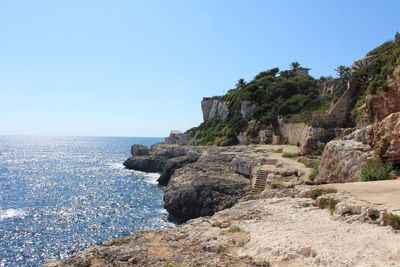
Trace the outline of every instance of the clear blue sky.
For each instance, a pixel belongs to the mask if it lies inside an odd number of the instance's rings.
[[[348,65],[376,46],[392,38],[396,31],[400,31],[400,0],[323,1],[209,0],[154,1],[148,0],[135,1],[69,0],[60,1],[0,0],[0,134],[50,135],[149,136],[167,136],[171,129],[185,130],[202,122],[200,103],[202,97],[222,94],[234,86],[239,77],[250,81],[258,72],[274,67],[287,68],[290,62],[297,61],[310,69],[313,76],[334,75],[334,69],[339,65]]]

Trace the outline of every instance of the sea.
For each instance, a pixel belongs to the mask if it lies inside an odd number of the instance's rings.
[[[163,140],[159,138],[113,137],[60,137],[38,136],[0,136],[0,266],[39,266],[47,259],[64,259],[70,255],[90,246],[146,229],[160,229],[174,226],[173,222],[169,221],[167,212],[163,207],[163,189],[156,181],[160,174],[155,173],[146,173],[125,169],[122,164],[130,155],[131,144],[141,144],[149,146]]]

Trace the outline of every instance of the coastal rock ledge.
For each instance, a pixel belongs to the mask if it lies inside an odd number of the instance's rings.
[[[150,149],[139,145],[133,145],[131,150],[132,156],[124,162],[125,168],[147,172],[161,172],[162,174],[158,180],[160,184],[165,186],[164,205],[169,214],[183,221],[203,216],[209,216],[218,211],[231,207],[241,199],[250,188],[250,178],[254,169],[262,160],[265,155],[255,153],[251,147],[240,146],[232,147],[188,146],[160,144],[153,145]]]

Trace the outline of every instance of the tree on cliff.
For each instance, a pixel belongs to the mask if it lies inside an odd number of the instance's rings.
[[[299,62],[293,62],[289,65],[290,67],[294,72],[296,70],[301,66]]]
[[[343,65],[338,66],[335,70],[335,71],[339,77],[340,79],[347,80],[349,78],[350,74],[350,68]]]
[[[240,79],[239,79],[236,85],[237,90],[238,89],[241,89],[245,87],[246,85],[246,83],[244,79],[242,78]]]

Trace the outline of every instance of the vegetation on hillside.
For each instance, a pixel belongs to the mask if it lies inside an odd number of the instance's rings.
[[[347,83],[351,75],[350,68],[340,65],[335,70],[339,78],[326,77],[314,78],[306,74],[296,74],[301,65],[297,62],[292,62],[289,70],[280,71],[276,68],[261,72],[255,76],[253,80],[247,82],[243,79],[239,79],[234,89],[229,90],[224,96],[212,97],[228,103],[229,114],[227,118],[223,119],[215,117],[189,130],[188,133],[193,137],[192,144],[213,145],[233,145],[238,143],[237,137],[239,133],[244,132],[251,138],[256,138],[260,130],[270,130],[276,126],[278,117],[282,116],[292,123],[310,122],[314,114],[323,114],[327,112],[343,93],[347,87]],[[357,102],[352,112],[353,117],[357,112],[358,108],[364,104],[366,95],[374,94],[387,89],[387,75],[392,73],[395,67],[400,64],[400,41],[395,42],[389,41],[371,51],[366,55],[381,55],[376,60],[360,69],[354,74],[358,77],[360,90]],[[327,81],[333,81],[336,85],[333,94],[329,94],[319,97],[318,86]],[[241,104],[245,99],[257,105],[254,110],[248,117],[244,118],[240,112]]]
[[[352,115],[355,116],[359,108],[365,103],[365,99],[368,94],[376,94],[382,91],[386,91],[388,87],[388,81],[387,76],[393,73],[396,66],[400,65],[400,41],[395,42],[391,41],[388,41],[367,53],[367,56],[376,55],[381,55],[378,58],[369,64],[363,67],[354,74],[358,76],[360,86],[360,90],[358,99],[356,104],[352,111]]]
[[[187,132],[200,144],[229,145],[236,144],[237,140],[236,136],[241,132],[246,130],[249,135],[256,135],[259,130],[270,129],[272,124],[274,124],[279,116],[284,116],[288,118],[293,118],[297,121],[306,121],[310,119],[312,114],[319,113],[323,113],[331,104],[331,98],[318,98],[318,85],[319,81],[310,76],[305,74],[295,75],[294,70],[301,65],[296,62],[291,64],[292,70],[279,72],[279,68],[275,68],[262,72],[255,76],[253,80],[247,83],[241,78],[234,89],[229,90],[227,94],[221,98],[228,102],[229,115],[224,121],[219,118],[214,118],[203,123],[197,127],[191,129]],[[258,105],[251,115],[244,119],[240,113],[242,100],[247,100]],[[254,119],[256,122],[252,124],[247,123]]]

